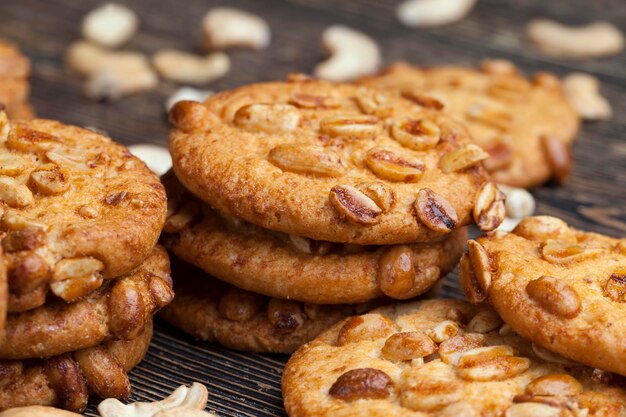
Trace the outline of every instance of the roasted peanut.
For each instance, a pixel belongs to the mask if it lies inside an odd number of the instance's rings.
[[[460,356],[456,370],[458,375],[464,379],[472,381],[490,381],[508,379],[516,376],[526,371],[530,366],[530,360],[527,358],[517,357],[513,356],[513,350],[508,346],[491,346],[474,349],[465,352]]]
[[[381,291],[388,296],[397,299],[405,299],[415,296],[411,291],[413,288],[415,280],[415,274],[414,253],[410,246],[406,245],[395,245],[386,250],[381,257],[379,263],[378,280]]]
[[[387,337],[392,331],[393,324],[389,319],[379,314],[371,313],[373,314],[366,314],[349,318],[340,329],[337,338],[337,345],[342,346],[346,344],[360,341]]]
[[[557,417],[561,415],[561,410],[558,408],[538,403],[526,402],[528,403],[522,403],[514,404],[507,409],[503,417],[526,417],[530,416],[537,417]]]
[[[260,130],[267,133],[272,133],[276,134],[289,132],[295,130],[300,120],[300,113],[296,107],[286,104],[250,104],[242,107],[235,113],[233,122],[237,126],[247,130],[254,131]]]
[[[505,194],[492,182],[486,182],[480,189],[476,195],[472,214],[477,226],[483,231],[491,231],[496,229],[501,224],[505,217],[506,212],[505,205]]]
[[[488,158],[490,156],[478,146],[473,144],[468,144],[463,147],[447,153],[440,159],[440,167],[444,173],[451,173],[469,168]]]
[[[531,395],[550,396],[573,396],[581,394],[583,391],[583,387],[581,383],[572,376],[567,374],[553,374],[539,377],[530,382],[526,387],[526,393]]]
[[[569,176],[572,168],[572,159],[571,152],[567,144],[559,138],[552,136],[541,136],[541,141],[544,154],[548,163],[551,168],[553,177],[558,183],[563,184]]]
[[[342,104],[337,98],[329,96],[317,96],[308,94],[300,93],[294,93],[290,96],[289,103],[296,106],[300,108],[311,109],[333,109],[338,107]]]
[[[425,169],[424,163],[417,158],[401,156],[394,150],[390,148],[376,147],[369,150],[366,155],[366,163],[369,169],[380,178],[396,182],[417,182],[421,177]]]
[[[397,142],[406,147],[418,151],[424,151],[432,148],[439,143],[441,135],[441,130],[437,124],[427,119],[421,119],[419,120],[406,120],[394,123],[391,127],[391,135]]]
[[[91,257],[86,257],[82,258],[64,259],[56,263],[53,272],[50,287],[53,293],[68,302],[70,302],[87,294],[100,287],[103,281],[101,273],[104,269],[104,264],[100,261]]]
[[[467,325],[466,330],[473,333],[488,333],[500,328],[503,323],[502,319],[499,316],[494,310],[488,309],[479,311],[470,321]]]
[[[70,174],[68,170],[55,164],[45,164],[32,171],[30,175],[30,180],[36,190],[40,193],[46,195],[58,195],[63,193],[69,189],[70,185]]]
[[[0,202],[6,203],[9,207],[18,208],[22,208],[31,205],[34,201],[33,195],[26,185],[20,183],[12,177],[0,176]]]
[[[451,365],[456,365],[462,353],[477,348],[483,347],[487,343],[487,339],[483,334],[471,333],[466,333],[464,334],[458,335],[448,339],[440,343],[438,353],[444,363]]]
[[[375,204],[385,212],[389,211],[395,203],[395,194],[393,190],[382,182],[365,182],[357,185],[356,188],[375,202]]]
[[[331,203],[336,210],[349,221],[358,224],[370,225],[378,223],[378,217],[382,212],[381,208],[377,206],[375,202],[357,189],[353,187],[345,185],[336,185],[330,191],[329,198]]]
[[[603,287],[604,295],[608,297],[612,300],[618,302],[626,302],[626,268],[622,268],[621,270],[617,271],[611,275],[605,283]]]
[[[459,330],[459,326],[457,322],[450,320],[445,320],[433,327],[428,333],[432,340],[437,343],[441,343],[457,335]]]
[[[526,287],[526,291],[530,299],[534,300],[543,309],[549,313],[561,317],[569,319],[576,317],[579,313],[581,309],[581,304],[580,297],[574,289],[560,279],[548,276],[543,276],[529,282]]]
[[[344,169],[339,155],[323,147],[310,145],[306,146],[290,145],[279,145],[271,150],[268,157],[269,161],[280,168],[285,171],[303,174],[308,174],[316,176],[333,177],[341,175]]]
[[[269,321],[278,331],[291,332],[296,330],[304,324],[304,319],[301,302],[277,299],[273,297],[268,304],[267,315]]]
[[[419,191],[418,196],[414,204],[418,218],[430,229],[442,233],[448,233],[455,229],[458,223],[458,217],[456,211],[452,205],[441,196],[437,194],[429,188],[424,188]]]
[[[559,265],[565,265],[586,259],[590,259],[595,257],[602,253],[602,249],[583,244],[572,244],[567,242],[557,241],[550,239],[541,244],[541,253],[544,259],[551,263]]]
[[[320,121],[320,134],[327,135],[333,137],[341,137],[363,139],[370,139],[375,137],[381,133],[382,129],[378,117],[370,115],[339,115],[325,118]]]
[[[437,351],[437,347],[433,340],[424,333],[416,332],[405,332],[394,334],[387,339],[381,351],[381,356],[385,359],[393,361],[406,361],[418,358],[422,358]]]
[[[28,162],[24,158],[16,154],[8,152],[0,152],[0,175],[14,177],[20,174],[28,168]]]
[[[330,388],[329,393],[332,397],[346,401],[353,401],[361,399],[381,399],[388,398],[392,393],[394,388],[394,384],[390,377],[383,371],[371,368],[362,368],[349,371],[341,375]]]
[[[415,411],[428,412],[437,410],[449,404],[457,402],[463,398],[463,386],[454,376],[447,367],[446,365],[439,362],[431,362],[418,369],[411,369],[406,371],[404,380],[407,381],[400,387],[400,401],[401,405]]]

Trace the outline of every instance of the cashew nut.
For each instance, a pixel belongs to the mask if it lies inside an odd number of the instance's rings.
[[[315,76],[321,79],[340,82],[349,80],[375,72],[379,67],[381,58],[379,48],[375,41],[367,35],[344,26],[335,25],[328,28],[322,33],[322,43],[331,56],[325,61],[317,65],[314,71]]]
[[[234,8],[222,7],[211,9],[204,17],[202,23],[202,29],[205,45],[210,49],[222,49],[232,47],[243,47],[255,49],[261,49],[267,47],[270,42],[270,28],[266,21],[260,17]]]
[[[171,168],[172,164],[171,156],[167,148],[161,146],[149,144],[139,144],[135,145],[132,145],[128,147],[131,153],[140,159],[155,173],[160,176],[166,172]]]
[[[208,98],[214,94],[213,91],[207,90],[200,90],[189,87],[182,87],[177,90],[168,98],[166,102],[165,107],[166,113],[179,101],[186,100],[190,100],[200,102],[204,102]]]
[[[98,99],[102,98],[115,99],[125,95],[154,88],[158,82],[158,77],[150,66],[146,55],[134,52],[112,52],[90,43],[80,41],[70,45],[66,54],[66,64],[68,68],[87,78],[85,92],[88,97]]]
[[[600,21],[593,22],[584,26],[569,27],[554,21],[543,19],[537,19],[530,22],[527,26],[527,34],[530,40],[544,53],[551,56],[575,59],[581,59],[599,57],[617,54],[624,48],[624,37],[620,30],[611,23]]]
[[[477,0],[408,0],[398,6],[397,11],[397,17],[402,24],[412,27],[435,27],[449,24],[460,20],[471,11]]]
[[[89,12],[84,18],[82,24],[82,33],[84,38],[103,46],[112,48],[117,47],[125,43],[136,33],[138,26],[138,21],[137,17],[133,11],[123,5],[112,3],[107,3]]]
[[[582,73],[573,73],[566,76],[563,80],[563,89],[569,102],[582,118],[586,120],[606,120],[612,118],[612,109],[610,104],[607,99],[600,94],[600,85],[599,81],[596,77]]]
[[[535,200],[531,193],[524,189],[507,186],[503,184],[497,184],[500,189],[506,196],[505,204],[506,214],[507,217],[517,219],[521,219],[530,216],[532,216],[535,210]]]
[[[505,217],[501,224],[500,224],[496,230],[499,231],[510,232],[517,227],[517,226],[521,221],[523,219],[511,218],[509,217]]]
[[[200,56],[181,51],[170,49],[165,49],[156,53],[153,57],[153,65],[162,77],[177,82],[193,84],[205,84],[215,80],[225,75],[230,70],[230,61],[227,55],[221,52],[212,53],[206,56]]]
[[[172,417],[185,415],[210,417],[215,415],[209,413],[199,414],[194,410],[204,410],[208,399],[208,392],[205,386],[194,382],[191,387],[181,386],[166,398],[160,401],[149,403],[141,402],[125,405],[116,399],[110,398],[103,401],[97,406],[101,417]]]

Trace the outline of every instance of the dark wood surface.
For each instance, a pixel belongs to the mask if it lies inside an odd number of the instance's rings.
[[[590,72],[600,78],[603,84],[602,92],[612,103],[615,115],[612,121],[584,124],[574,149],[575,166],[571,180],[565,187],[544,186],[533,191],[538,203],[538,213],[559,216],[575,226],[616,236],[626,236],[626,54],[584,62],[554,60],[540,55],[524,38],[524,24],[533,17],[548,17],[572,24],[580,24],[596,19],[608,20],[626,30],[626,3],[622,0],[557,0],[553,1],[511,0],[481,0],[467,19],[448,27],[426,30],[403,28],[395,19],[396,0],[239,0],[223,1],[199,0],[120,0],[139,13],[141,30],[126,48],[151,53],[168,46],[198,52],[200,20],[209,6],[229,4],[262,15],[271,23],[272,45],[264,51],[229,51],[234,67],[226,77],[207,87],[218,91],[251,82],[284,78],[289,71],[309,72],[325,55],[319,43],[320,34],[329,24],[344,24],[365,31],[380,42],[386,64],[401,59],[427,65],[450,63],[473,65],[488,57],[509,58],[525,71],[549,70],[561,75],[574,71]],[[113,138],[126,144],[147,142],[165,144],[168,129],[163,106],[166,98],[178,86],[163,81],[157,90],[123,99],[114,103],[97,103],[82,97],[80,81],[67,75],[62,66],[63,51],[71,41],[79,38],[81,16],[99,4],[100,0],[1,0],[0,5],[0,36],[16,42],[33,61],[32,102],[40,116],[82,126],[93,126],[107,131]],[[199,381],[204,382],[210,390],[209,408],[225,416],[264,416],[283,415],[279,376],[286,357],[242,354],[198,342],[161,323],[157,323],[154,341],[146,360],[132,373],[133,400],[152,400],[162,398],[178,385]],[[461,296],[455,273],[443,282],[442,293],[448,296]],[[93,405],[86,415],[95,415]]]

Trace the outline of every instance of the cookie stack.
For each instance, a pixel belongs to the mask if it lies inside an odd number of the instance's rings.
[[[33,117],[33,110],[28,102],[29,90],[30,62],[15,46],[8,42],[0,39],[0,101],[4,106],[8,115],[12,119],[29,119]]]
[[[425,95],[423,105],[370,88],[316,81],[296,74],[287,81],[250,85],[214,96],[204,103],[180,101],[169,114],[174,127],[169,139],[174,171],[164,179],[170,203],[164,242],[176,256],[211,275],[197,276],[198,271],[183,265],[181,274],[173,271],[177,298],[162,314],[165,319],[202,340],[216,340],[234,349],[289,353],[341,317],[386,298],[410,299],[426,292],[456,264],[465,247],[466,226],[475,222],[484,230],[495,230],[504,216],[503,194],[489,181],[481,162],[489,156],[473,143],[465,129],[442,114]]]
[[[48,120],[17,121],[9,123],[5,113],[0,113],[0,237],[2,252],[0,263],[0,322],[5,327],[0,342],[0,409],[35,404],[57,406],[72,410],[83,410],[91,393],[104,397],[126,398],[130,393],[130,384],[126,373],[144,357],[151,339],[153,314],[172,300],[169,259],[165,249],[156,245],[166,215],[166,196],[158,177],[124,147],[98,133]]]

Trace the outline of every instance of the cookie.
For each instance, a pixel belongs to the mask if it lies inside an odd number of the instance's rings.
[[[559,80],[551,74],[538,73],[531,82],[520,74],[511,62],[503,60],[484,61],[481,68],[449,67],[421,68],[402,63],[395,64],[379,75],[362,79],[361,84],[398,91],[405,97],[415,102],[420,107],[437,107],[465,124],[478,145],[488,152],[491,157],[483,163],[495,181],[513,186],[528,188],[539,185],[552,178],[562,182],[569,176],[572,164],[570,147],[578,131],[580,119],[565,97]]]
[[[367,314],[346,319],[301,348],[291,357],[284,371],[282,385],[285,407],[290,417],[359,416],[377,417],[410,416],[462,417],[491,416],[517,417],[536,416],[621,416],[626,410],[626,392],[623,378],[575,364],[565,365],[556,361],[559,357],[539,356],[529,342],[509,330],[493,310],[487,306],[475,307],[466,302],[454,300],[430,300],[380,308]]]
[[[14,45],[4,40],[0,40],[0,102],[6,106],[9,117],[18,119],[25,118],[29,118],[28,110],[30,107],[27,102],[29,91],[30,89],[28,79],[30,72],[30,62]]]
[[[406,245],[368,247],[317,241],[306,238],[270,231],[240,220],[219,214],[187,193],[173,175],[169,174],[162,178],[169,196],[170,215],[166,221],[163,243],[178,257],[235,286],[264,295],[319,304],[359,303],[386,296],[398,299],[407,299],[425,293],[442,277],[454,268],[464,250],[467,237],[466,228],[458,228],[439,241]]]
[[[216,279],[202,271],[182,261],[173,261],[173,273],[176,296],[173,302],[159,313],[167,322],[200,340],[218,343],[228,348],[242,351],[270,353],[291,353],[343,318],[374,307],[374,303],[366,303],[355,305],[318,305],[274,298],[243,290]]]
[[[546,216],[526,218],[510,233],[497,233],[468,242],[469,252],[461,261],[461,280],[468,298],[474,302],[488,300],[508,324],[520,334],[542,347],[587,365],[626,375],[626,325],[623,319],[626,315],[626,239],[618,239],[574,229],[558,218]]]
[[[5,265],[3,259],[3,254],[1,246],[0,248],[0,340],[2,339],[3,335],[6,318],[8,298],[8,286],[6,270]]]
[[[149,258],[135,270],[123,277],[102,287],[82,300],[69,304],[61,300],[56,300],[38,308],[26,312],[8,314],[4,337],[0,343],[0,359],[20,359],[48,357],[96,345],[105,341],[115,339],[129,340],[135,338],[140,333],[156,311],[170,302],[173,296],[168,255],[162,247],[156,247]]]
[[[13,408],[0,413],[0,417],[81,417],[81,415],[71,412],[51,407],[43,406],[29,406],[23,407]]]
[[[177,103],[169,113],[174,127],[169,139],[175,173],[187,188],[217,210],[268,229],[318,240],[366,245],[397,244],[433,240],[472,222],[474,217],[485,231],[496,228],[503,216],[501,196],[487,180],[487,174],[480,163],[487,155],[471,141],[465,129],[433,109],[418,109],[412,102],[363,87],[317,81],[292,77],[291,81],[249,85],[212,96],[203,104],[186,100]]]
[[[139,265],[151,252],[160,234],[166,216],[166,196],[160,180],[138,159],[130,154],[125,147],[98,133],[48,120],[40,120],[8,122],[5,115],[0,113],[0,234],[9,276],[9,311],[23,311],[43,305],[48,291],[68,302],[78,299],[100,287],[104,281],[126,274]]]
[[[86,407],[89,395],[94,394],[102,398],[112,398],[127,399],[130,395],[131,387],[127,373],[143,359],[149,347],[152,335],[152,322],[150,321],[138,337],[129,341],[111,341],[103,344],[47,359],[22,361],[10,361],[0,360],[0,373],[2,380],[0,387],[0,410],[31,405],[53,406],[80,412]]]

